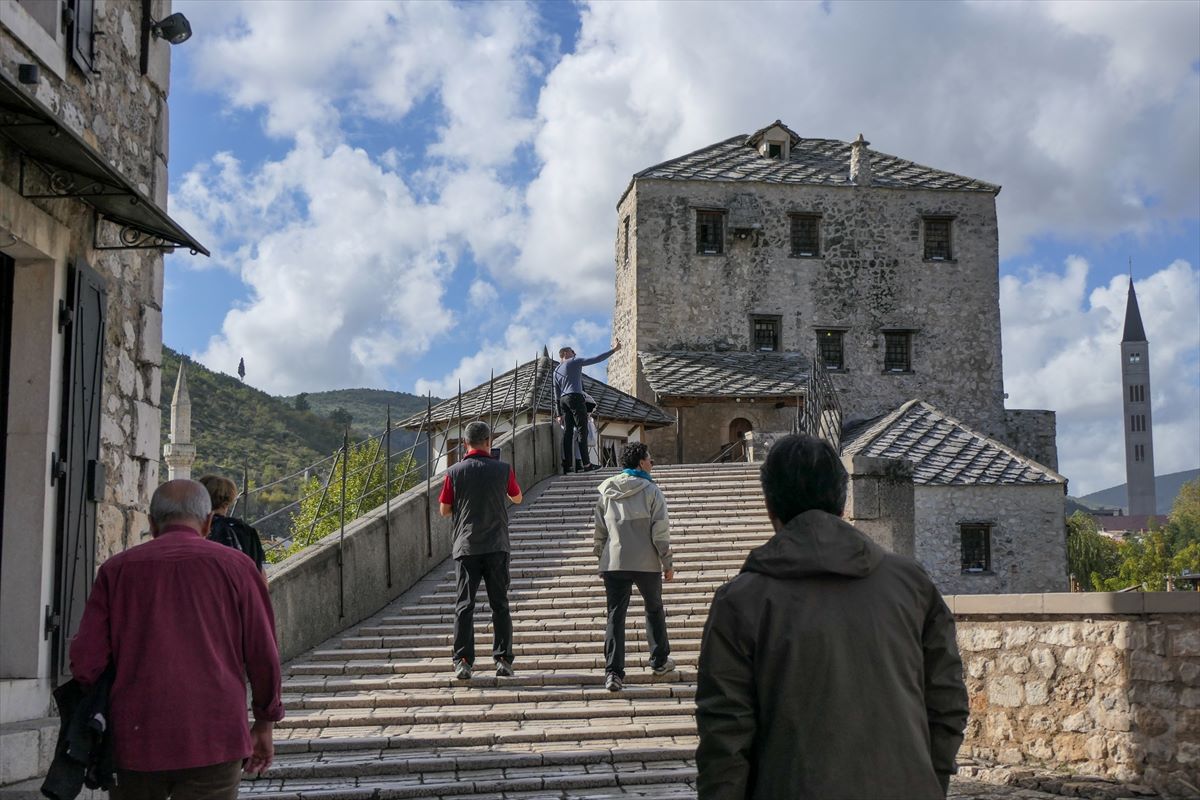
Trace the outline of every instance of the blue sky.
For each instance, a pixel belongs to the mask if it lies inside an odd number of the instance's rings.
[[[615,202],[636,170],[780,118],[802,135],[850,140],[861,130],[878,150],[1004,185],[999,200],[1006,382],[1012,407],[1052,407],[1059,412],[1060,458],[1075,495],[1123,481],[1116,343],[1130,257],[1153,352],[1158,471],[1168,472],[1200,464],[1200,7],[1186,3],[565,3],[442,3],[176,0],[193,23],[194,39],[174,49],[171,95],[171,212],[215,252],[212,260],[177,254],[167,260],[165,343],[228,373],[245,357],[248,382],[277,394],[361,385],[445,394],[531,357],[543,344],[602,350],[610,339]]]

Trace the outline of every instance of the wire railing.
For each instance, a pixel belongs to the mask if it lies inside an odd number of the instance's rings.
[[[824,365],[819,353],[811,358],[811,367],[805,379],[804,389],[797,393],[796,414],[794,424],[795,432],[806,433],[825,440],[839,453],[841,452],[841,440],[843,420],[843,414],[837,391]]]

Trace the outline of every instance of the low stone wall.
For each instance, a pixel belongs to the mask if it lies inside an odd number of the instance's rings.
[[[1169,797],[1200,797],[1200,593],[1104,593],[946,596],[955,617],[972,711],[961,755],[987,763],[1018,765],[1144,784]]]
[[[451,551],[450,520],[437,515],[441,477],[436,475],[430,487],[419,485],[393,499],[387,521],[383,505],[346,526],[344,537],[336,532],[269,569],[268,575],[282,660],[289,660],[379,611],[449,557]],[[557,473],[557,426],[549,422],[522,429],[515,438],[516,457],[512,440],[501,446],[502,458],[513,465],[523,490]],[[390,559],[391,581],[387,578]]]

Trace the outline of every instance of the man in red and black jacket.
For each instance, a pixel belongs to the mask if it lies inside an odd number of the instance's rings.
[[[475,657],[473,620],[476,594],[481,580],[485,583],[491,609],[494,635],[493,652],[497,676],[513,676],[512,617],[508,608],[509,569],[508,500],[517,505],[524,500],[512,467],[491,455],[491,430],[486,423],[475,421],[466,426],[465,437],[469,449],[464,459],[447,470],[439,501],[440,515],[454,518],[453,554],[457,586],[454,631],[453,662],[456,677],[466,680],[471,677]]]

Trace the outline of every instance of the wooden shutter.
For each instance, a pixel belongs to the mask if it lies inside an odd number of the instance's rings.
[[[65,338],[62,415],[59,445],[51,481],[57,487],[56,566],[54,604],[48,626],[54,633],[54,656],[59,675],[66,676],[69,671],[69,647],[78,627],[95,571],[97,504],[103,497],[105,478],[100,456],[100,421],[103,386],[103,357],[106,323],[106,294],[103,279],[89,267],[80,263],[71,268],[68,299],[63,307],[59,324]]]

